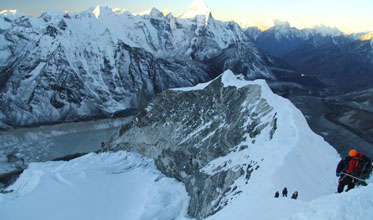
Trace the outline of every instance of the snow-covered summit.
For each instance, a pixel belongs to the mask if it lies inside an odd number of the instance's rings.
[[[14,9],[9,9],[11,10],[4,10],[0,11],[0,16],[5,16],[9,18],[16,18],[24,16],[23,14]]]
[[[156,8],[154,7],[152,7],[152,8],[146,11],[138,13],[138,15],[145,16],[149,16],[155,18],[162,18],[166,15],[165,14]]]
[[[205,18],[208,18],[211,12],[211,11],[207,6],[204,0],[193,0],[193,1],[189,9],[184,12],[180,17],[181,18],[193,18],[199,15],[203,15],[207,17]]]
[[[274,26],[279,26],[290,27],[290,23],[287,21],[283,21],[276,19],[274,19],[273,22]]]
[[[312,29],[314,29],[316,33],[321,34],[323,36],[330,36],[334,37],[343,35],[343,32],[341,31],[336,27],[332,27],[324,25],[317,25]]]
[[[95,16],[98,19],[104,17],[110,16],[112,15],[116,15],[124,13],[124,11],[122,10],[115,9],[115,10],[110,8],[107,6],[97,6],[95,7],[91,7],[88,11],[92,12]]]
[[[243,29],[247,29],[245,28],[256,26],[256,25],[252,20],[248,19],[239,19],[241,20],[236,20],[236,23]]]

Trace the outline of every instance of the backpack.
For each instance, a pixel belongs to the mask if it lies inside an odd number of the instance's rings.
[[[362,179],[368,179],[370,177],[372,170],[372,163],[370,159],[366,156],[364,155],[360,158],[359,163],[356,172],[357,176],[361,178]]]

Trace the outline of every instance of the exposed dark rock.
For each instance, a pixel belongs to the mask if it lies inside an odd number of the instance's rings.
[[[276,114],[273,109],[261,95],[261,86],[255,84],[238,89],[233,86],[223,87],[221,76],[212,82],[204,90],[180,91],[168,90],[155,97],[145,109],[134,116],[132,120],[122,126],[118,135],[112,138],[109,144],[113,150],[126,150],[140,153],[147,157],[154,158],[158,168],[167,175],[185,183],[187,190],[191,197],[189,209],[189,215],[201,219],[213,214],[222,208],[227,204],[226,196],[240,194],[233,187],[234,182],[241,177],[249,180],[251,172],[259,168],[254,160],[249,166],[226,168],[233,161],[227,161],[224,165],[215,168],[213,174],[204,173],[201,169],[216,158],[223,157],[234,151],[247,148],[247,146],[239,146],[243,141],[252,140],[264,135],[269,141],[276,131]],[[265,129],[269,133],[262,133]]]

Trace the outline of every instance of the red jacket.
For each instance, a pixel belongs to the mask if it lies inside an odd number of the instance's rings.
[[[350,160],[348,164],[348,168],[345,172],[348,174],[351,174],[357,170],[359,166],[360,161],[364,155],[363,153],[358,153],[358,155],[354,157],[353,156],[351,160]]]

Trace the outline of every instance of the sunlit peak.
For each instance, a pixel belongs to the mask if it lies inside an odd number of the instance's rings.
[[[183,18],[192,18],[198,15],[204,15],[207,17],[210,13],[211,11],[207,6],[204,0],[194,0],[192,4],[188,10],[183,13],[180,17]]]
[[[100,6],[96,6],[92,12],[98,20],[100,13]]]
[[[167,8],[165,8],[162,12],[164,16],[166,16],[172,12]]]
[[[373,32],[371,32],[361,37],[360,40],[363,41],[369,40],[373,40]]]

